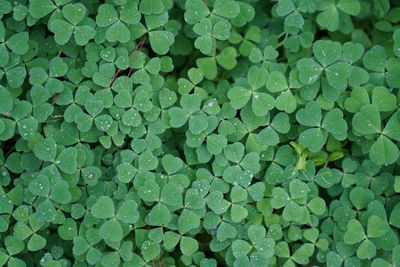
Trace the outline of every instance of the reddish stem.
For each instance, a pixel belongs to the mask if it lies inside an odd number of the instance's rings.
[[[116,73],[114,75],[110,81],[108,85],[108,88],[110,88],[112,84],[118,75],[120,73],[121,69],[118,69]]]
[[[140,52],[142,49],[144,43],[146,39],[146,37],[144,37],[140,42],[138,45],[139,46],[138,51]],[[127,78],[129,79],[130,76],[132,72],[132,68],[131,67],[128,73]],[[133,65],[135,62],[136,61],[133,61]],[[135,57],[134,60],[136,59]],[[125,81],[126,83],[126,80]]]
[[[161,264],[160,267],[161,267],[165,266],[164,261],[163,255],[163,251],[161,249],[160,253],[161,255],[160,256],[161,260]]]
[[[133,49],[129,55],[128,56],[128,60],[131,56],[137,49],[143,45],[143,38]],[[111,87],[112,84],[117,77],[118,75],[121,71],[121,69],[118,69],[116,73],[114,75],[109,83],[108,88]]]

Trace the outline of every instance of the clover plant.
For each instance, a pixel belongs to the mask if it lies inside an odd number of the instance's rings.
[[[400,2],[394,0],[14,0],[0,0],[0,266],[20,267],[27,266],[99,266],[147,267],[186,266],[213,267],[222,266],[245,267],[281,266],[374,267],[400,266],[400,150]]]

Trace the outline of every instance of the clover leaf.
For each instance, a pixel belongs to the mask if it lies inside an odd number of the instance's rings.
[[[334,109],[327,112],[321,124],[322,115],[320,106],[315,102],[308,102],[304,109],[300,109],[296,114],[296,118],[298,122],[302,125],[310,127],[319,127],[317,128],[310,128],[302,132],[299,137],[300,144],[306,147],[312,152],[319,151],[324,144],[327,132],[333,135],[341,135],[346,134],[348,129],[346,121],[343,118],[343,113],[338,109]]]
[[[14,1],[0,0],[0,199],[0,265],[15,266],[195,266],[206,267],[227,266],[293,266],[297,265],[346,266],[396,266],[400,264],[398,237],[400,210],[397,194],[400,190],[399,160],[400,120],[398,106],[400,82],[400,39],[398,2],[388,0],[268,0],[264,1],[210,0],[165,1],[161,0],[121,0],[97,1],[46,0]]]
[[[83,21],[86,15],[86,8],[83,4],[77,3],[79,4],[68,4],[63,7],[62,12],[64,19],[56,19],[52,21],[51,25],[51,29],[55,34],[55,40],[59,45],[63,45],[67,43],[73,34],[74,34],[75,41],[78,45],[82,46],[87,44],[89,40],[93,38],[95,34],[95,31],[92,26],[88,25]]]
[[[257,116],[262,116],[267,114],[274,106],[274,98],[270,94],[262,92],[257,91],[264,86],[266,73],[265,70],[256,67],[252,67],[249,71],[247,76],[248,80],[249,88],[238,86],[231,88],[228,92],[228,97],[231,101],[233,107],[237,109],[243,108],[247,104],[251,97],[251,102],[252,108],[254,112]]]
[[[348,71],[348,65],[341,61],[340,60],[342,53],[342,48],[340,43],[327,40],[320,40],[315,42],[313,46],[313,50],[314,56],[318,63],[314,59],[308,58],[302,59],[298,61],[297,66],[299,70],[299,77],[301,82],[307,85],[313,84],[315,82],[320,78],[322,72],[324,72],[327,80],[329,84],[336,89],[341,90],[345,89],[347,85]]]
[[[127,43],[130,39],[131,34],[128,26],[131,24],[135,24],[140,21],[141,16],[138,10],[137,4],[133,2],[128,2],[122,6],[119,10],[119,14],[113,5],[107,3],[101,4],[98,8],[98,12],[96,18],[96,23],[99,27],[106,28],[105,37],[108,41],[113,42],[117,41],[123,43]]]

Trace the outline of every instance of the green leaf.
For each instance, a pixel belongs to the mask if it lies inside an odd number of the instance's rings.
[[[299,110],[296,114],[296,119],[299,123],[303,125],[312,127],[315,126],[319,126],[322,118],[321,111],[321,109],[318,103],[314,101],[311,101],[306,104],[305,108]]]
[[[166,54],[169,50],[169,48],[174,42],[174,36],[171,32],[167,31],[153,31],[149,33],[149,38],[151,47],[156,54],[162,55]]]
[[[290,200],[289,194],[283,189],[279,187],[275,187],[272,192],[272,196],[273,196],[271,203],[271,206],[275,209],[279,209],[285,206]]]
[[[139,158],[139,169],[144,170],[152,170],[158,167],[158,161],[151,151],[146,151],[140,155]]]
[[[289,202],[284,209],[282,215],[284,220],[289,221],[299,221],[303,218],[304,214],[304,212],[303,208],[299,206],[296,202],[292,201],[289,201]]]
[[[261,130],[257,136],[257,141],[263,144],[270,146],[277,145],[279,142],[279,136],[276,132],[272,127],[268,127]]]
[[[336,31],[339,27],[339,21],[340,19],[338,10],[335,5],[332,5],[331,7],[322,12],[318,14],[317,18],[317,22],[321,27],[326,29],[331,32]]]
[[[24,245],[23,241],[13,236],[7,236],[4,240],[5,245],[9,255],[14,255],[19,253],[24,249]]]
[[[215,134],[207,136],[207,148],[210,153],[214,155],[216,155],[220,154],[227,144],[227,140],[225,136],[218,134]]]
[[[172,249],[177,245],[180,240],[180,235],[174,232],[170,231],[169,231],[164,234],[163,243],[164,247],[167,249]]]
[[[173,183],[167,183],[163,188],[161,192],[161,200],[164,204],[174,206],[182,206],[183,198],[182,199],[182,194],[178,185],[179,184]]]
[[[219,65],[228,70],[232,70],[237,64],[237,60],[236,59],[238,55],[236,49],[232,47],[228,47],[224,49],[223,49],[220,54],[216,56],[216,61],[217,61]]]
[[[68,4],[63,7],[62,12],[63,15],[71,24],[76,25],[78,24],[85,18],[86,14],[86,8],[83,4],[79,3],[75,4]]]
[[[159,203],[153,207],[148,214],[146,218],[146,222],[148,222],[148,224],[158,226],[165,225],[169,223],[171,219],[171,214],[169,210],[164,204],[160,203]]]
[[[357,187],[353,188],[350,193],[350,199],[355,208],[359,210],[364,208],[374,199],[374,195],[372,191],[368,189],[362,188],[364,187]]]
[[[213,25],[212,34],[213,37],[219,40],[225,40],[229,38],[231,29],[231,24],[228,22],[224,20],[221,20],[219,21]]]
[[[264,227],[260,225],[250,225],[248,229],[248,235],[250,239],[253,244],[258,244],[262,243],[266,234],[266,231]]]
[[[218,240],[222,242],[228,239],[232,239],[237,235],[237,231],[235,227],[231,224],[225,222],[221,222],[221,223],[218,228],[217,232],[217,236]]]
[[[138,188],[139,197],[145,201],[155,201],[159,199],[160,189],[158,185],[155,181],[152,180],[148,180],[144,185]]]
[[[192,1],[186,1],[185,4],[185,8],[186,10],[184,14],[185,21],[190,24],[194,24],[200,21],[201,19],[206,17],[209,13],[208,7],[207,6],[204,1],[200,0],[194,0]]]
[[[350,245],[355,244],[365,239],[366,237],[363,227],[359,221],[354,219],[353,219],[348,222],[347,229],[343,237],[345,243]]]
[[[142,121],[142,118],[137,110],[133,108],[131,108],[128,111],[124,112],[123,116],[122,114],[122,122],[127,126],[129,126],[136,127],[140,125]]]
[[[357,257],[364,260],[367,259],[369,260],[373,258],[376,254],[376,248],[374,244],[371,240],[367,239],[368,240],[364,240],[358,248],[357,251]]]
[[[396,30],[393,34],[394,45],[393,46],[393,50],[395,54],[395,55],[399,57],[400,55],[400,31],[398,30]]]
[[[134,99],[134,105],[139,111],[143,112],[147,112],[151,110],[153,106],[152,102],[150,101],[149,96],[144,90],[142,90],[137,93]]]
[[[42,174],[39,175],[29,183],[29,191],[33,194],[39,196],[47,197],[49,195],[50,191],[50,183],[48,177]]]
[[[44,248],[47,242],[45,238],[37,234],[33,234],[29,241],[28,242],[27,247],[29,251],[38,251]]]
[[[182,213],[180,215],[178,221],[178,228],[180,232],[185,233],[189,231],[198,227],[199,227],[200,223],[200,219],[198,215],[194,212],[188,209],[184,209]]]
[[[366,68],[372,71],[379,72],[383,72],[385,68],[386,60],[386,52],[383,46],[377,45],[375,46],[374,46],[366,52],[363,59],[363,63]]]
[[[347,80],[349,77],[349,68],[348,64],[342,62],[338,62],[328,67],[325,72],[326,73],[326,77],[328,81],[329,85],[330,85],[336,89],[343,90],[347,87]]]
[[[214,4],[214,6],[213,13],[214,13],[220,16],[228,18],[234,18],[239,14],[240,10],[240,8],[239,3],[233,0],[216,0]]]
[[[79,26],[75,28],[74,35],[75,41],[77,45],[82,46],[86,45],[89,41],[90,40],[95,37],[96,32],[95,29],[90,26],[88,26],[82,25],[84,26]]]
[[[118,220],[114,218],[109,220],[108,220],[104,223],[102,225],[99,230],[99,235],[102,239],[109,240],[114,242],[118,242],[122,240],[123,235],[123,231],[121,225],[118,221]]]
[[[389,230],[390,228],[388,223],[380,218],[380,217],[373,215],[372,216],[368,218],[367,229],[367,234],[369,238],[376,238],[384,236]]]
[[[170,119],[170,125],[174,128],[178,128],[184,125],[186,122],[188,118],[188,114],[181,108],[174,107],[170,109],[169,108],[168,112]]]
[[[235,143],[227,145],[224,149],[223,149],[225,157],[229,160],[236,163],[239,163],[244,155],[244,149],[245,149],[242,143],[237,142]]]
[[[301,247],[294,252],[292,257],[293,261],[294,261],[300,264],[308,264],[309,262],[309,257],[311,257],[314,252],[314,246],[311,244],[303,244]]]
[[[232,204],[231,207],[231,217],[233,222],[237,223],[241,221],[247,217],[248,215],[248,210],[244,207],[236,204]]]
[[[53,162],[55,160],[57,151],[57,147],[56,142],[52,139],[43,139],[35,144],[34,152],[36,157],[38,157],[40,160]]]
[[[163,1],[159,0],[142,0],[140,3],[139,7],[139,11],[145,15],[158,14],[162,13],[164,10],[164,5]]]
[[[295,6],[291,0],[282,0],[280,1],[279,1],[277,6],[276,11],[279,16],[285,16],[291,13],[295,10],[296,7]]]
[[[107,196],[101,196],[101,197],[97,199],[96,203],[93,206],[91,212],[94,217],[103,219],[110,218],[114,216],[115,212],[114,204],[111,198]]]
[[[248,90],[242,87],[233,87],[228,91],[228,95],[227,95],[231,102],[232,106],[236,109],[240,109],[244,107],[248,102],[251,96],[251,91]]]
[[[275,105],[277,109],[285,112],[286,113],[291,113],[295,111],[297,107],[297,102],[295,98],[290,90],[286,90],[288,91],[283,92],[277,97],[275,101]]]
[[[65,149],[59,154],[55,163],[56,163],[59,169],[68,174],[71,174],[75,172],[77,168],[77,152],[76,148],[72,147],[70,147]]]
[[[255,93],[253,94],[252,103],[252,109],[254,112],[256,116],[260,116],[260,117],[265,115],[268,114],[268,111],[273,109],[275,100],[271,95],[264,93]]]
[[[173,155],[168,154],[166,155],[164,155],[161,161],[164,169],[167,173],[172,174],[178,172],[183,166],[183,162],[180,158],[172,156]]]
[[[58,233],[63,240],[74,240],[74,239],[77,235],[77,226],[74,220],[70,218],[69,218],[64,222],[65,223],[58,228]]]
[[[55,220],[57,214],[55,209],[54,206],[49,199],[47,199],[42,202],[39,205],[36,210],[36,214],[39,219],[45,222],[50,222],[54,220]]]
[[[62,45],[66,44],[69,40],[73,32],[73,25],[72,25],[67,22],[63,20],[57,19],[56,19],[51,22],[51,30],[55,33],[55,37],[54,38],[57,44]]]
[[[252,247],[251,246],[249,243],[243,240],[239,239],[236,239],[232,244],[232,251],[235,258],[240,258],[238,257],[246,256],[250,251]]]
[[[183,255],[190,256],[194,253],[199,249],[199,245],[197,241],[193,238],[192,237],[182,236],[180,243],[180,249],[183,254]]]
[[[307,205],[308,207],[314,214],[318,215],[322,215],[324,214],[326,210],[326,206],[325,202],[322,198],[318,197],[314,197]]]
[[[49,68],[50,74],[53,77],[61,77],[65,75],[67,73],[68,69],[68,65],[64,62],[62,58],[58,57],[54,57],[50,62]]]
[[[81,236],[77,236],[73,241],[74,244],[73,249],[73,253],[78,256],[83,254],[88,250],[90,246],[86,240],[82,237]]]
[[[7,47],[10,48],[11,51],[19,55],[23,55],[28,52],[29,47],[28,42],[29,36],[27,32],[19,32],[21,33],[17,33],[10,37],[7,41]]]
[[[392,94],[390,94],[388,90],[384,87],[375,87],[372,92],[372,104],[377,107],[380,112],[384,112],[391,111],[395,109],[397,104],[397,100],[395,96]]]
[[[0,89],[0,96],[2,100],[2,101],[0,104],[0,113],[6,113],[11,111],[13,106],[13,102],[7,89],[6,88],[1,86]]]
[[[71,195],[68,189],[68,184],[67,182],[63,180],[59,180],[52,186],[50,198],[51,196],[52,200],[56,202],[56,203],[67,204],[71,201]]]
[[[399,152],[398,148],[390,139],[383,135],[382,135],[378,137],[378,138],[373,144],[370,149],[369,155],[370,155],[371,160],[375,163],[379,165],[387,165],[396,162],[399,156]]]
[[[56,4],[55,6],[52,0],[33,0],[29,2],[29,12],[32,16],[33,18],[38,19],[44,17],[50,13],[55,9],[56,9]]]
[[[283,73],[276,71],[272,71],[274,72],[271,72],[267,80],[267,81],[266,85],[268,90],[274,93],[277,92],[284,91],[282,90],[288,89],[288,85],[285,77]]]
[[[0,209],[0,213],[6,213],[11,214],[13,210],[13,204],[11,200],[5,195],[3,194],[4,195],[0,195],[0,205],[1,203]]]
[[[348,131],[347,123],[343,118],[343,113],[340,109],[334,108],[336,109],[331,110],[326,114],[322,123],[322,127],[332,134],[344,134]]]
[[[95,117],[99,115],[103,110],[104,109],[104,105],[103,101],[99,100],[97,100],[93,97],[94,98],[90,98],[85,101],[85,108],[89,114],[90,115],[93,117]]]
[[[22,138],[26,140],[30,140],[32,138],[38,127],[38,122],[35,118],[31,117],[33,118],[27,118],[20,121],[18,125],[18,130]]]
[[[100,5],[98,9],[96,19],[96,23],[101,27],[106,27],[114,23],[118,19],[118,15],[115,9],[111,4],[106,3],[101,5]]]
[[[137,169],[132,165],[128,163],[124,163],[119,165],[118,164],[117,171],[118,178],[121,182],[126,183],[130,182],[135,176],[137,172]]]
[[[223,195],[222,193],[217,191],[218,192],[213,192],[209,194],[206,198],[206,202],[210,209],[214,211],[215,213],[220,214],[221,214],[227,211],[230,206],[230,203],[224,199],[223,200]]]
[[[376,106],[374,105],[366,105],[362,107],[361,107],[360,111],[355,114],[352,121],[352,124],[354,128],[358,133],[366,135],[378,133],[381,131],[381,119],[380,114]]]
[[[319,64],[312,59],[308,58],[302,58],[304,59],[300,59],[297,63],[297,68],[299,71],[299,78],[302,83],[306,85],[310,85],[314,83],[319,79],[323,69]]]
[[[140,216],[138,210],[137,211],[138,206],[136,202],[133,200],[127,200],[126,202],[125,200],[119,208],[117,214],[117,218],[124,222],[125,223],[129,223],[133,224],[137,222]]]
[[[290,194],[293,199],[298,199],[303,198],[307,196],[307,194],[310,190],[306,184],[298,179],[295,179],[290,181],[290,185],[289,186],[290,190]]]
[[[300,144],[306,147],[312,152],[317,152],[321,150],[324,145],[326,141],[326,139],[324,136],[323,132],[318,128],[312,128],[304,131],[300,133],[299,140]]]
[[[160,255],[160,247],[158,244],[151,242],[153,241],[146,240],[141,246],[141,250],[144,260],[149,261],[156,258],[156,257]]]
[[[319,40],[314,43],[313,47],[313,51],[316,58],[319,61],[323,67],[328,67],[326,66],[330,65],[340,59],[342,52],[342,48],[340,43],[328,40]]]
[[[361,7],[359,0],[339,0],[338,4],[337,5],[338,8],[348,14],[353,16],[357,16],[360,13]]]
[[[125,43],[129,41],[130,39],[130,32],[128,28],[123,22],[119,21],[117,21],[109,27],[107,28],[106,35],[106,39],[110,42],[116,42]]]

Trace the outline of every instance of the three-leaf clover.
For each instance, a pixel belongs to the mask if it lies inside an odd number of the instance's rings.
[[[236,109],[240,109],[244,107],[251,99],[251,103],[252,109],[257,116],[262,116],[267,114],[270,109],[271,111],[274,107],[275,99],[271,95],[266,92],[263,92],[262,89],[265,88],[265,85],[267,73],[264,69],[253,66],[249,70],[247,76],[247,80],[242,80],[235,86],[228,91],[228,98],[230,99],[232,106]]]
[[[355,114],[352,120],[352,124],[354,131],[358,134],[366,136],[374,136],[378,135],[375,141],[370,148],[369,155],[372,161],[379,165],[395,163],[399,156],[399,151],[397,146],[391,141],[394,140],[398,141],[400,137],[397,133],[400,124],[398,116],[398,112],[393,113],[382,131],[382,123],[380,111],[378,107],[380,103],[376,103],[376,105],[372,104],[368,104],[360,108],[360,111]],[[391,103],[387,102],[384,106]]]
[[[110,42],[117,42],[124,43],[128,42],[131,38],[131,32],[129,26],[130,25],[138,23],[140,21],[141,15],[138,11],[137,3],[134,1],[129,1],[122,6],[121,6],[118,13],[115,7],[109,3],[101,4],[98,9],[98,12],[96,18],[96,23],[99,27],[106,28],[105,34],[105,38]]]
[[[62,12],[64,19],[56,19],[52,20],[50,27],[51,31],[55,33],[55,40],[59,45],[63,45],[67,43],[70,39],[73,33],[76,44],[81,46],[85,45],[94,37],[96,32],[92,25],[91,20],[85,19],[86,15],[86,7],[82,4],[78,3],[76,4],[68,4],[63,7]]]
[[[346,89],[347,85],[347,79],[349,75],[349,66],[345,62],[341,61],[342,53],[342,47],[340,43],[328,40],[319,40],[314,43],[312,48],[315,60],[312,58],[306,58],[300,59],[297,63],[297,67],[299,71],[299,78],[302,83],[306,85],[311,85],[321,78],[321,74],[324,73],[329,85],[338,90],[342,91]]]
[[[304,109],[298,110],[296,114],[296,119],[301,125],[314,128],[309,128],[301,132],[299,136],[299,140],[300,144],[308,148],[311,152],[315,152],[320,151],[326,141],[327,133],[333,134],[332,135],[340,140],[346,137],[348,128],[347,123],[343,118],[343,112],[339,109],[335,108],[327,112],[322,120],[321,106],[317,102],[313,101],[312,102],[308,102]]]

